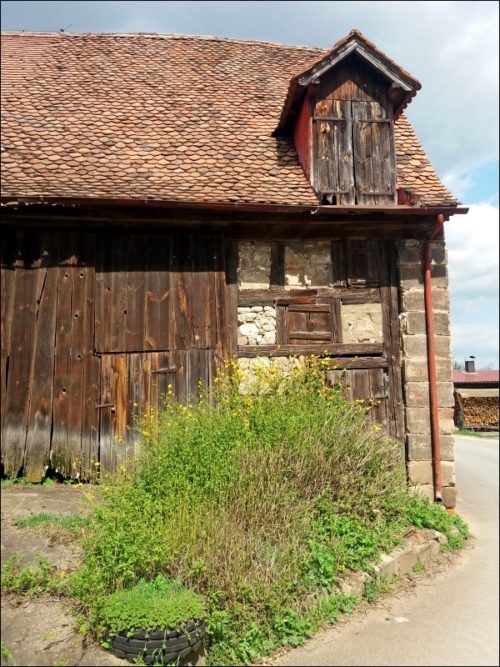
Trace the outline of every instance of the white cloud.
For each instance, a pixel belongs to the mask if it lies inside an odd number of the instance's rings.
[[[498,368],[499,333],[498,328],[499,272],[499,209],[489,203],[470,206],[469,213],[465,216],[454,216],[446,225],[446,238],[448,250],[451,303],[452,343],[454,357],[460,360],[471,354],[477,356],[479,365],[492,364]]]

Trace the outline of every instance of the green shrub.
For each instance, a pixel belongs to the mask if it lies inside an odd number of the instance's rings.
[[[142,581],[129,589],[118,591],[106,597],[101,598],[95,609],[93,621],[102,636],[113,636],[118,633],[131,635],[137,630],[142,629],[147,630],[164,629],[178,626],[192,619],[199,620],[205,616],[205,610],[204,605],[200,597],[183,586],[177,581],[170,581],[159,574],[153,582]]]
[[[408,506],[416,516],[418,503],[407,494],[402,446],[365,422],[367,408],[344,399],[339,386],[326,387],[323,376],[329,362],[314,357],[284,374],[277,365],[264,360],[255,380],[244,377],[234,361],[215,381],[211,396],[201,393],[196,404],[178,405],[169,393],[164,410],[146,415],[139,427],[143,437],[142,452],[137,464],[125,464],[120,475],[103,488],[84,536],[84,567],[72,579],[72,590],[91,614],[102,597],[160,575],[176,579],[207,599],[210,662],[217,664],[250,663],[281,643],[300,643],[320,623],[337,616],[334,602],[315,617],[306,601],[320,588],[332,592],[341,575],[350,570],[368,568],[382,550],[386,552],[399,543],[408,524]]]

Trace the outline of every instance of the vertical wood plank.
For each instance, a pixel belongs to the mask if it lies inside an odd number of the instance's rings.
[[[1,422],[0,431],[2,434],[2,458],[3,460],[5,413],[9,368],[11,337],[11,329],[13,313],[13,305],[15,278],[14,269],[17,251],[17,244],[15,232],[6,232],[2,241],[0,252],[1,261],[0,272],[0,319],[1,341],[1,374],[0,397],[0,416]]]
[[[76,242],[77,238],[75,234],[67,234],[61,247],[61,253],[58,271],[57,288],[55,354],[52,440],[50,456],[52,468],[64,475],[71,475],[71,467],[68,463],[69,459],[68,444],[70,440],[81,442],[81,424],[77,434],[70,431],[70,403],[71,391],[80,393],[82,386],[78,387],[77,380],[73,377],[73,390],[71,386],[71,374],[72,360],[71,343],[73,323],[73,285],[75,277],[75,268],[77,253]]]
[[[126,287],[125,344],[123,351],[140,351],[145,349],[144,339],[145,335],[146,278],[145,273],[147,258],[146,238],[144,234],[131,234],[128,239],[128,267]]]
[[[25,463],[25,477],[30,482],[41,482],[50,463],[54,366],[54,349],[56,325],[57,282],[58,272],[57,262],[58,254],[57,239],[46,233],[43,237],[41,249],[42,263],[39,273],[40,292],[37,297],[38,309],[35,326],[34,356],[28,390],[29,394],[29,406],[27,418],[27,433]]]
[[[19,255],[14,274],[14,286],[13,313],[10,336],[9,373],[7,392],[5,404],[5,421],[2,441],[4,473],[10,477],[16,477],[21,471],[25,462],[26,433],[29,404],[29,382],[32,372],[38,304],[37,297],[41,291],[43,282],[39,282],[45,275],[47,269],[40,270],[40,235],[34,232],[27,234],[20,232],[18,239]]]
[[[271,243],[271,260],[270,283],[270,289],[284,289],[285,285],[285,243],[281,241],[275,241]]]
[[[101,474],[114,472],[113,449],[112,409],[108,407],[97,409],[97,413],[99,417],[99,458]],[[96,401],[96,404],[107,404],[112,403],[112,380],[113,376],[112,359],[112,355],[107,354],[103,354],[101,358],[101,373],[100,386],[101,390],[100,401]]]

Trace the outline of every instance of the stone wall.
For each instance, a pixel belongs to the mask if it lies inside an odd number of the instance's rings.
[[[327,287],[332,286],[332,272],[331,241],[319,241],[311,242],[297,241],[285,243],[285,287],[290,288],[304,288]]]
[[[238,284],[240,289],[269,289],[270,285],[271,263],[271,247],[269,243],[252,241],[247,242],[243,241],[238,241],[239,252],[237,273],[238,275]]]
[[[238,307],[238,345],[267,345],[276,343],[276,309],[271,306],[253,306],[251,307]]]
[[[423,276],[423,241],[408,240],[398,242],[398,259],[399,265],[401,306],[400,325],[402,338],[407,460],[409,481],[419,493],[433,499],[433,476],[428,371]],[[445,244],[441,241],[434,241],[431,245],[432,292],[435,328],[436,358],[443,485],[443,500],[446,506],[454,507],[456,500],[453,442],[453,393],[450,340],[448,281]]]

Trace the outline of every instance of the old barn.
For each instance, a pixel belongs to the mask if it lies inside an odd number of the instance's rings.
[[[327,50],[215,38],[144,34],[5,33],[2,38],[2,232],[2,462],[4,474],[39,481],[51,470],[67,477],[85,477],[95,461],[110,471],[135,441],[134,414],[148,405],[158,406],[169,384],[183,400],[193,395],[199,379],[210,383],[221,361],[235,355],[246,368],[259,355],[321,354],[332,359],[331,380],[344,368],[353,399],[377,398],[378,404],[369,416],[401,442],[406,454],[409,481],[427,495],[454,506],[453,414],[447,270],[442,223],[463,210],[437,177],[403,111],[420,88],[420,83],[356,30]]]

